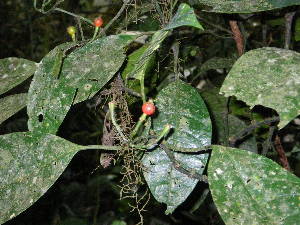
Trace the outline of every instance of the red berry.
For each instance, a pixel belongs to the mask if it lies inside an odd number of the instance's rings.
[[[102,17],[97,17],[94,21],[94,26],[97,27],[101,27],[103,25],[103,21]]]
[[[147,102],[142,105],[142,109],[143,113],[150,116],[154,114],[155,113],[155,109],[156,109],[154,104],[151,102]]]

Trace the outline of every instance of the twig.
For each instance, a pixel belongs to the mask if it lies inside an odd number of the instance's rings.
[[[268,137],[267,140],[264,141],[262,152],[261,154],[265,156],[266,156],[269,149],[272,148],[273,148],[272,139],[274,132],[276,128],[275,126],[270,126],[269,129]]]
[[[82,26],[80,18],[76,17],[76,21],[79,29],[80,37],[81,35],[81,40],[84,41],[85,39],[82,28]]]
[[[263,23],[262,26],[262,40],[263,46],[267,46],[267,34],[268,28],[267,24]]]
[[[72,16],[76,18],[78,18],[90,24],[91,25],[93,25],[93,22],[90,20],[81,16],[75,14],[67,11],[60,8],[54,8],[53,10],[68,14],[68,15]]]
[[[196,172],[189,168],[187,169],[180,165],[180,162],[177,160],[176,159],[173,152],[168,149],[165,145],[161,144],[160,143],[160,148],[166,153],[168,157],[171,161],[175,169],[180,172],[192,178],[197,179],[206,183],[208,182],[207,180],[207,176],[203,175],[200,174]],[[190,172],[191,171],[193,172]]]
[[[204,18],[200,17],[202,16],[197,15],[197,18],[207,24],[217,29],[225,32],[231,35],[232,35],[232,32],[229,30],[225,28],[223,28],[223,27],[216,24],[210,22]]]
[[[291,169],[289,163],[285,154],[285,152],[280,140],[280,137],[277,135],[276,135],[274,143],[275,144],[275,148],[279,156],[279,160],[281,164],[286,170],[291,171]]]
[[[118,12],[113,19],[111,19],[109,23],[99,32],[99,36],[103,35],[110,27],[121,15],[125,9],[126,7],[126,5],[130,4],[131,0],[123,0],[123,4],[119,11]]]
[[[229,140],[229,145],[230,147],[234,147],[237,141],[250,134],[254,129],[258,128],[263,125],[269,125],[273,123],[277,122],[281,119],[278,117],[272,117],[274,118],[267,119],[263,121],[259,122],[258,122],[247,127],[234,137],[231,137]]]
[[[291,36],[292,32],[291,29],[293,21],[294,16],[296,12],[295,11],[293,12],[289,12],[285,14],[285,42],[284,47],[285,49],[289,49],[290,48]]]
[[[236,20],[230,20],[229,22],[233,35],[234,41],[235,39],[237,49],[238,51],[238,55],[241,56],[244,52],[244,39],[242,34],[239,28],[238,24]]]

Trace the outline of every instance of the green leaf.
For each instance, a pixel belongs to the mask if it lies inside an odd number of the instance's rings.
[[[63,64],[64,54],[64,50],[63,50],[59,48],[57,48],[57,49],[53,65],[52,72],[51,70],[52,76],[54,76],[55,78],[59,78],[58,77],[60,73],[62,64]]]
[[[111,225],[126,225],[128,224],[124,221],[118,220],[114,220]]]
[[[195,150],[211,144],[211,136],[212,130],[210,117],[208,111],[204,102],[196,89],[185,83],[179,80],[170,84],[159,92],[155,102],[158,112],[157,117],[153,119],[153,129],[158,134],[167,123],[173,126],[172,133],[167,137],[166,143],[171,149],[182,152]]]
[[[291,173],[281,167],[276,163],[266,157],[243,150],[220,146],[213,146],[213,149],[208,168],[208,178],[213,199],[224,222],[229,225],[244,224],[282,224],[287,225],[300,224],[300,200],[299,196],[300,190],[300,179]]]
[[[140,58],[145,52],[148,48],[149,47],[148,44],[146,44],[132,53],[128,56],[128,62],[125,68],[122,73],[122,77],[125,79],[130,78],[134,78],[138,80],[142,79],[141,78],[141,74],[137,75],[135,75],[132,73],[136,66],[139,61]],[[146,76],[148,74],[149,70],[151,70],[152,67],[155,59],[154,54],[151,54],[151,55],[147,61],[145,63],[145,67],[143,68],[143,72]],[[130,73],[133,77],[131,77],[129,75]]]
[[[281,120],[278,126],[281,128],[298,115],[299,115],[300,105],[299,97],[300,99],[300,67],[299,63],[300,59],[300,54],[294,51],[284,49],[272,48],[260,48],[248,52],[241,57],[237,61],[226,78],[220,91],[221,93],[225,93],[225,96],[235,96],[239,99],[247,103],[250,107],[254,107],[256,104],[275,109],[279,115]]]
[[[122,65],[126,57],[124,48],[137,37],[133,35],[121,35],[113,35],[98,39],[87,44],[86,45],[70,54],[63,66],[63,72],[65,69],[67,74],[70,74],[69,81],[69,85],[74,87],[75,86],[79,88],[78,92],[76,96],[75,103],[81,102],[94,96],[106,83],[110,81]],[[75,79],[81,78],[79,82]]]
[[[198,3],[206,5],[210,7],[211,7],[209,11],[213,12],[224,13],[250,13],[271,10],[281,8],[294,5],[300,5],[299,0],[246,0],[198,0]]]
[[[59,177],[75,154],[84,147],[72,143],[59,137],[49,134],[38,136],[30,132],[26,132],[22,133],[13,133],[0,136],[0,224],[16,216],[29,207],[43,195],[53,184]]]
[[[138,93],[141,93],[141,80],[143,83],[143,79],[148,80],[154,80],[157,76],[153,74],[152,70],[154,66],[156,59],[155,54],[151,54],[147,59],[143,68],[141,68],[141,72],[137,74],[132,74],[132,73],[136,66],[139,61],[139,59],[144,52],[148,49],[148,44],[145,44],[145,45],[135,51],[128,56],[128,61],[126,65],[126,66],[122,72],[122,77],[125,81],[125,83],[126,87]],[[138,97],[128,96],[126,97],[128,105],[131,105],[138,101]],[[150,90],[146,87],[144,91],[146,95],[149,91]],[[134,79],[130,79],[129,74],[134,75]],[[149,84],[147,85],[151,86],[153,85]]]
[[[144,80],[145,73],[151,60],[153,56],[153,54],[160,46],[160,45],[167,36],[168,36],[169,32],[170,31],[166,31],[160,30],[156,32],[155,32],[149,44],[147,49],[141,54],[136,62],[134,69],[129,73],[128,78],[132,78],[142,81],[140,80]]]
[[[25,59],[12,57],[10,58],[0,59],[0,84],[1,82],[0,89],[0,95],[4,93],[13,88],[24,81],[28,78],[34,73],[37,68],[37,64],[34,62]]]
[[[197,20],[192,8],[183,2],[179,7],[177,12],[170,22],[165,28],[154,33],[152,39],[147,48],[137,61],[135,68],[129,73],[128,78],[133,78],[139,80],[141,83],[142,89],[144,88],[144,84],[143,84],[146,71],[147,71],[148,65],[151,61],[154,52],[159,48],[161,44],[168,35],[171,29],[176,28],[182,26],[191,26],[203,29],[199,22]],[[144,90],[141,90],[141,94],[144,95]],[[144,98],[146,96],[141,96]]]
[[[181,3],[176,13],[169,23],[164,29],[164,30],[168,30],[176,28],[182,26],[190,26],[204,30],[203,29],[203,28],[199,22],[198,21],[194,12],[193,8],[192,8],[188,5],[184,3]]]
[[[197,179],[192,178],[187,175],[182,173],[175,169],[174,164],[169,158],[163,150],[158,148],[151,152],[146,153],[143,158],[142,162],[145,167],[143,171],[145,179],[149,187],[151,192],[157,201],[163,203],[167,204],[166,214],[172,213],[189,195],[192,192],[198,181]],[[172,152],[176,160],[177,166],[178,164],[191,173],[195,172],[202,175],[204,168],[208,158],[208,154],[201,154],[193,155],[185,153]]]
[[[1,107],[0,116],[0,124],[13,115],[26,106],[27,94],[28,93],[24,93],[20,94],[17,94],[8,96],[0,99],[0,109]]]
[[[65,43],[58,46],[51,51],[42,59],[36,72],[35,73],[28,92],[28,98],[27,111],[29,118],[28,123],[28,127],[30,131],[55,134],[70,108],[76,93],[76,87],[69,86],[69,81],[67,78],[67,71],[61,70],[60,79],[53,75],[53,68],[54,68],[58,51],[65,50],[74,47],[75,43]]]
[[[29,90],[28,111],[29,118],[28,125],[30,131],[36,131],[55,134],[65,117],[70,108],[72,103],[77,103],[92,97],[111,79],[121,66],[125,58],[124,47],[133,40],[134,36],[124,35],[116,35],[102,38],[89,43],[67,55],[63,62],[58,80],[53,74],[57,60],[57,51],[65,50],[73,47],[74,43],[68,43],[58,46],[47,55],[42,61],[35,75]]]

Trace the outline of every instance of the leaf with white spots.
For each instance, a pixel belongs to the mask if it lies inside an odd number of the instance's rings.
[[[37,65],[35,62],[30,61],[26,59],[10,57],[11,58],[8,58],[0,59],[0,95],[4,93],[13,88],[24,81],[28,78],[33,75],[36,69]]]
[[[165,30],[173,29],[182,26],[191,26],[203,30],[203,28],[197,19],[193,9],[189,5],[185,3],[181,3],[176,13],[169,23],[164,29]]]
[[[65,117],[73,102],[78,103],[94,96],[115,74],[118,71],[126,57],[123,48],[133,40],[134,36],[124,35],[116,35],[102,38],[88,43],[82,47],[74,50],[73,52],[66,56],[62,63],[60,74],[57,76],[53,76],[53,70],[57,57],[57,52],[63,50],[69,49],[73,47],[74,43],[66,43],[55,48],[42,60],[37,71],[34,76],[34,78],[29,90],[28,103],[28,113],[29,117],[28,126],[30,131],[38,131],[44,133],[50,133],[55,134]]]
[[[226,78],[220,91],[221,93],[225,93],[225,96],[235,96],[239,99],[247,103],[250,107],[254,107],[256,105],[262,105],[276,110],[280,117],[279,128],[282,128],[298,115],[300,114],[300,67],[299,63],[300,59],[300,54],[294,51],[276,48],[260,48],[248,52],[240,57],[234,65]]]
[[[26,106],[27,94],[28,93],[22,93],[20,94],[10,95],[0,99],[0,109],[1,107],[0,116],[0,124],[13,115]]]
[[[250,13],[271,10],[281,8],[294,5],[300,5],[299,0],[198,0],[198,3],[206,5],[210,7],[210,11],[212,12],[227,13]]]
[[[108,81],[110,81],[122,65],[126,57],[124,48],[134,40],[137,37],[133,35],[121,35],[113,35],[101,38],[87,44],[70,54],[64,63],[63,68],[64,72],[62,76],[66,76],[69,81],[69,86],[75,86],[79,89],[74,102],[77,103],[93,97]]]
[[[145,168],[143,171],[145,179],[149,187],[152,194],[158,202],[165,203],[167,206],[166,214],[172,213],[182,202],[184,202],[191,192],[192,192],[198,181],[197,179],[192,178],[187,175],[180,172],[174,167],[174,162],[171,161],[167,155],[162,149],[158,148],[151,152],[146,153],[143,158],[142,162]],[[204,169],[208,158],[208,154],[195,154],[191,155],[186,153],[173,152],[177,164],[180,164],[180,166],[192,173],[195,172],[202,175]]]
[[[68,49],[74,46],[74,43],[65,43],[56,47],[45,56],[40,63],[35,73],[28,92],[28,98],[27,111],[29,118],[28,123],[28,127],[30,131],[55,134],[65,117],[70,108],[76,93],[76,87],[72,87],[67,84],[71,81],[66,79],[64,72],[64,68],[62,68],[58,80],[57,76],[53,76],[53,68],[55,65],[57,53],[59,51]]]
[[[80,150],[85,148],[83,146],[79,146],[59,137],[49,134],[38,136],[36,134],[29,132],[20,132],[0,136],[0,224],[16,216],[29,207],[43,195],[54,183],[65,169],[74,155]]]
[[[213,146],[212,154],[208,166],[208,179],[213,199],[224,222],[229,225],[244,224],[262,224],[275,225],[279,224],[290,225],[300,224],[300,179],[271,160],[263,156],[243,150],[221,146]]]
[[[178,80],[169,84],[168,86],[161,90],[156,98],[155,104],[157,108],[157,117],[153,117],[153,129],[157,134],[163,129],[166,124],[170,124],[172,126],[172,130],[165,143],[170,149],[183,152],[198,150],[203,147],[211,144],[212,127],[210,117],[206,106],[202,98],[196,89],[182,81]]]

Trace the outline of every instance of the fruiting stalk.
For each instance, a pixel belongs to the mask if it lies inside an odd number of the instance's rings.
[[[146,120],[147,116],[144,112],[140,117],[135,127],[130,136],[131,139],[134,138],[135,134],[136,135],[144,121]]]
[[[95,27],[94,33],[93,37],[91,41],[93,41],[96,37],[99,31],[100,27]]]

